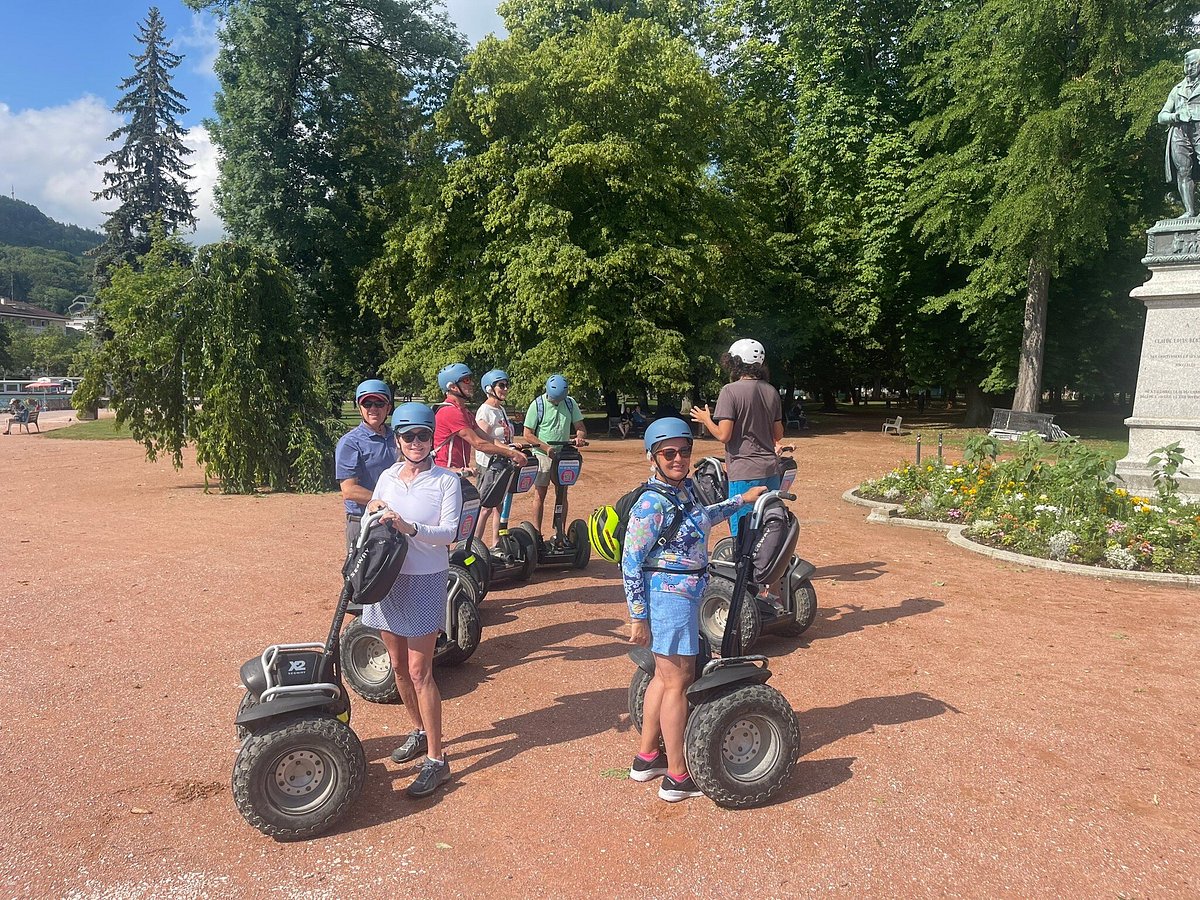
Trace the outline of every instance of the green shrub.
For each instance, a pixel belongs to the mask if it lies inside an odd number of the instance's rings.
[[[1200,572],[1200,505],[1179,497],[1176,477],[1184,460],[1175,446],[1154,451],[1159,460],[1158,498],[1135,496],[1113,481],[1114,461],[1074,441],[1062,442],[1054,447],[1052,463],[1043,458],[1046,449],[1040,437],[1027,435],[1020,440],[1012,458],[996,462],[981,444],[974,447],[971,460],[946,465],[900,466],[882,477],[862,483],[858,491],[861,496],[898,503],[907,517],[967,525],[966,535],[979,542],[1033,556],[1122,569],[1193,574]]]

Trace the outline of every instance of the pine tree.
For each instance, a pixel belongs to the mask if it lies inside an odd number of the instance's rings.
[[[123,95],[113,111],[128,118],[128,122],[108,136],[108,141],[124,140],[121,146],[96,163],[106,168],[103,178],[106,187],[93,195],[95,199],[116,200],[119,204],[105,222],[106,241],[97,251],[96,279],[98,287],[108,286],[111,270],[125,263],[133,264],[151,248],[151,225],[157,218],[168,235],[196,225],[194,193],[186,188],[189,166],[182,160],[193,151],[183,145],[184,131],[177,120],[187,112],[182,93],[171,86],[172,73],[183,57],[170,51],[171,42],[163,38],[165,23],[157,7],[151,7],[136,39],[145,49],[132,57],[135,72],[117,86]]]

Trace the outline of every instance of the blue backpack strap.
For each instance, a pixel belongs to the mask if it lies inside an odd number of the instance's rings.
[[[536,420],[532,426],[526,426],[536,435],[538,429],[544,417],[544,400],[543,395],[538,395],[535,399]]]

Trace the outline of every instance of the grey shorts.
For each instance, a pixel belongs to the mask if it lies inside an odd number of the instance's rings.
[[[538,464],[538,472],[535,478],[535,486],[540,487],[546,487],[550,484],[551,470],[551,462],[550,458],[540,453],[535,454]]]

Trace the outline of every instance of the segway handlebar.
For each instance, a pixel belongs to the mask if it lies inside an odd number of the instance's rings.
[[[751,514],[751,528],[757,529],[767,506],[772,500],[793,501],[797,498],[795,494],[778,490],[764,492],[755,502]]]
[[[378,522],[390,511],[386,505],[372,513],[363,516],[360,523],[360,532],[355,545],[357,549],[361,549],[365,544],[367,535],[371,527]]]

